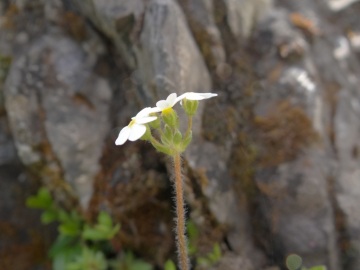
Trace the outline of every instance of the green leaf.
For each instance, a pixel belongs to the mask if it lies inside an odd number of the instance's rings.
[[[56,270],[64,270],[68,264],[81,254],[81,247],[79,242],[78,239],[72,237],[61,235],[59,235],[49,251],[49,255],[51,259],[52,257],[53,263],[53,269]]]
[[[212,254],[211,252],[208,256],[208,257],[212,263],[214,263],[218,262],[221,258],[221,249],[219,244],[217,243],[216,243],[213,248]]]
[[[53,260],[53,270],[61,270],[65,269],[65,268],[69,261],[70,261],[65,254],[58,254]]]
[[[164,270],[176,270],[176,266],[172,260],[167,260],[165,264]]]
[[[32,208],[47,209],[51,208],[53,204],[52,198],[50,192],[45,188],[40,188],[37,194],[28,198],[26,201],[26,206]]]
[[[120,225],[118,224],[116,224],[115,227],[113,227],[109,234],[109,236],[110,238],[108,239],[112,238],[118,233],[120,229]]]
[[[196,254],[197,250],[197,247],[193,244],[190,242],[188,244],[188,251],[189,255],[193,255]]]
[[[118,260],[114,261],[111,263],[112,269],[117,270],[152,270],[153,268],[151,264],[146,263],[146,262],[139,259],[136,259],[132,253],[131,252],[127,252],[122,254]]]
[[[44,224],[48,224],[52,222],[57,220],[58,219],[58,215],[57,211],[53,209],[48,209],[50,210],[46,210],[42,213],[41,218],[41,222]]]
[[[63,209],[59,209],[58,215],[59,221],[63,223],[70,222],[72,219],[70,214],[64,210]]]
[[[326,266],[314,266],[309,269],[310,270],[327,270]]]
[[[199,257],[198,259],[197,257],[197,264],[201,266],[207,267],[211,265],[211,263],[208,258],[203,257]]]
[[[195,223],[190,220],[187,223],[187,231],[189,239],[189,241],[194,241],[198,238],[199,232],[195,224]]]
[[[95,228],[91,228],[90,226],[86,225],[82,233],[82,238],[86,240],[88,240],[97,241],[106,239],[106,237],[104,237],[104,233],[103,232],[98,230]]]
[[[77,236],[80,232],[80,228],[79,223],[72,221],[70,221],[59,225],[59,230],[61,234],[69,236]]]
[[[80,251],[80,247],[79,240],[76,238],[68,236],[62,235],[60,234],[55,241],[51,247],[49,251],[49,256],[52,258],[56,257],[58,254],[65,253],[68,251],[72,251],[76,250]]]
[[[83,239],[88,240],[95,241],[108,240],[114,237],[119,230],[120,229],[120,225],[116,225],[115,227],[109,227],[99,224],[98,224],[93,227],[88,226],[90,225],[85,225],[82,235]]]
[[[130,267],[130,270],[151,270],[153,269],[152,265],[149,264],[145,262],[140,260],[135,260],[137,261],[134,261]]]
[[[58,218],[61,224],[60,224],[59,228],[60,232],[65,234],[72,235],[72,236],[80,230],[83,225],[83,219],[75,210],[70,213],[69,213],[62,209],[61,208],[58,212]]]
[[[139,259],[134,258],[134,256],[131,252],[127,252],[125,256],[125,269],[134,270],[152,270],[153,268],[151,265]]]
[[[86,247],[85,246],[82,250],[81,254],[76,257],[73,261],[66,265],[65,270],[97,270],[106,270],[108,266],[107,260],[102,252],[98,251],[91,250],[90,248]]]
[[[98,216],[98,223],[102,225],[106,226],[110,228],[112,227],[112,219],[108,213],[103,211],[101,211]]]
[[[194,255],[197,251],[196,244],[196,240],[197,242],[199,232],[195,224],[195,223],[190,220],[189,220],[186,225],[188,237],[189,238],[188,245],[188,251],[190,255]]]

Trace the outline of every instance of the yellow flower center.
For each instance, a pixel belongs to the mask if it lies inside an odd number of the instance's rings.
[[[162,114],[166,114],[165,115],[172,113],[173,111],[172,107],[168,107],[170,108],[164,108],[166,109],[162,110]]]
[[[131,120],[131,121],[128,126],[130,127],[134,125],[135,124],[135,120]]]

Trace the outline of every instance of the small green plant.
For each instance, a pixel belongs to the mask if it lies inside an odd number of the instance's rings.
[[[164,267],[164,270],[176,270],[176,266],[174,262],[171,260],[167,260]]]
[[[109,214],[101,211],[98,215],[96,224],[90,224],[75,210],[68,212],[60,207],[54,202],[50,193],[46,188],[41,188],[36,195],[28,198],[26,203],[28,207],[33,208],[42,209],[41,221],[45,224],[53,222],[59,222],[58,228],[59,234],[57,238],[49,251],[49,255],[53,262],[53,270],[82,270],[86,269],[93,270],[105,270],[109,269],[118,270],[151,270],[152,266],[140,260],[134,258],[130,252],[125,253],[121,253],[119,257],[115,259],[108,259],[106,256],[111,247],[109,242],[119,231],[120,225],[114,224]]]
[[[117,270],[151,270],[153,269],[152,265],[149,264],[139,259],[135,258],[133,254],[130,252],[124,252],[126,253],[122,253],[118,259],[119,260],[114,261],[111,263],[112,267],[112,269]]]
[[[220,260],[222,255],[220,246],[218,243],[214,244],[213,249],[210,253],[209,252],[206,256],[197,258],[197,263],[201,268],[205,268],[205,269],[215,264]]]
[[[303,261],[301,257],[299,255],[295,254],[290,254],[286,259],[286,265],[289,270],[326,270],[328,269],[324,266],[314,266],[310,268],[303,266]]]
[[[196,245],[198,239],[199,233],[198,229],[194,223],[191,220],[187,222],[187,232],[189,240],[188,242],[188,246],[189,254],[196,257],[196,262],[197,266],[201,269],[207,268],[215,264],[220,260],[222,255],[220,245],[217,243],[214,244],[212,251],[204,256],[196,256],[198,252]]]
[[[187,223],[187,227],[188,243],[188,247],[189,255],[195,255],[197,252],[197,248],[196,244],[198,239],[199,233],[198,229],[195,224],[195,223],[190,220]]]

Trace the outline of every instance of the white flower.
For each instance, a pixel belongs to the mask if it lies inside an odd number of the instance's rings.
[[[120,132],[115,142],[116,145],[120,145],[125,144],[126,140],[135,141],[142,137],[145,133],[146,131],[146,127],[144,124],[151,122],[157,119],[157,117],[155,116],[149,116],[149,114],[158,111],[153,108],[147,107],[140,111],[136,116],[131,118],[132,119],[128,126],[124,127]]]
[[[154,108],[154,112],[158,112],[166,110],[171,108],[178,102],[184,99],[185,98],[191,100],[200,100],[207,99],[212,97],[217,96],[217,94],[211,93],[202,93],[188,92],[183,94],[178,97],[176,93],[173,93],[168,96],[166,100],[161,100],[156,103],[156,108]]]

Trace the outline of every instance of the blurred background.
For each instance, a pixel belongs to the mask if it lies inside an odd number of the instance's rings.
[[[142,107],[151,106],[173,92],[214,92],[219,96],[202,103],[194,123],[194,140],[183,156],[190,252],[194,269],[291,270],[322,265],[331,270],[360,270],[360,82],[360,2],[355,0],[63,0],[0,0],[0,270],[87,269],[175,269],[174,212],[171,172],[172,162],[144,142],[127,143],[120,147],[113,144],[119,131]]]

